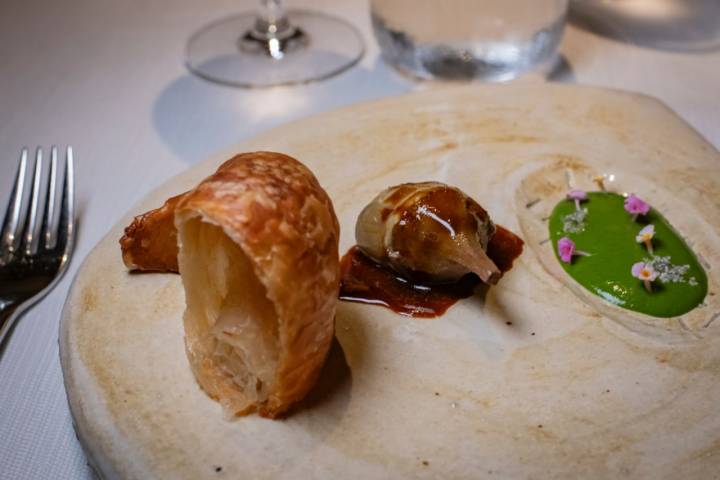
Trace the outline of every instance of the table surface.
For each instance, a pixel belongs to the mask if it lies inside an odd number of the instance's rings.
[[[121,2],[78,0],[55,2],[35,0],[4,0],[0,6],[0,193],[0,206],[7,202],[20,150],[24,146],[73,145],[76,151],[79,225],[77,247],[67,275],[43,301],[22,317],[0,357],[0,479],[89,478],[91,474],[71,426],[59,362],[57,340],[59,316],[72,279],[82,260],[116,220],[154,186],[216,151],[271,127],[323,111],[365,100],[396,95],[434,86],[416,83],[395,73],[382,62],[371,34],[367,1],[289,0],[290,6],[309,7],[344,17],[359,28],[368,48],[360,64],[339,76],[320,83],[263,90],[242,90],[211,84],[189,74],[183,65],[184,42],[199,26],[217,18],[254,7],[254,1],[128,0]],[[715,145],[720,147],[720,47],[695,48],[696,43],[658,47],[657,30],[642,29],[608,35],[574,16],[567,29],[561,47],[564,63],[551,80],[609,87],[643,93],[661,99]],[[702,18],[720,12],[712,1],[693,1],[694,11],[682,18],[682,33],[695,43],[700,35],[716,35]]]

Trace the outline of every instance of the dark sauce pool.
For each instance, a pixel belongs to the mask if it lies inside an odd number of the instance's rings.
[[[402,315],[421,318],[430,318],[440,316],[459,300],[472,296],[480,280],[475,274],[468,274],[456,283],[440,285],[426,285],[414,284],[378,264],[363,254],[358,247],[354,246],[341,258],[341,279],[340,300],[378,305],[388,308]],[[489,243],[487,252],[489,256],[503,273],[511,269],[513,262],[522,252],[524,242],[514,234],[501,226],[497,226],[496,232]]]

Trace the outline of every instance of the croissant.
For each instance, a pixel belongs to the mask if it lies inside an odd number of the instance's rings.
[[[169,198],[160,208],[149,211],[134,218],[131,224],[125,228],[124,234],[120,241],[123,262],[129,270],[165,272],[178,272],[178,260],[177,231],[174,224],[175,210],[178,203],[187,193]]]
[[[177,262],[186,294],[186,310],[184,316],[186,352],[196,380],[209,396],[218,400],[227,415],[243,415],[257,410],[262,416],[276,417],[305,396],[316,380],[331,343],[339,285],[338,224],[331,201],[308,168],[289,156],[270,152],[253,152],[233,157],[190,192],[170,200],[162,207],[135,219],[121,242],[125,263],[132,268],[173,271],[174,264],[166,257],[164,261],[150,256],[177,234]],[[174,228],[165,218],[174,215]],[[151,231],[149,226],[156,226],[162,230]],[[139,250],[144,238],[145,250]],[[169,258],[171,250],[162,254]]]
[[[476,202],[458,189],[438,182],[405,183],[389,188],[379,194],[363,209],[356,222],[356,238],[359,248],[370,258],[409,279],[425,283],[444,283],[455,282],[468,273],[474,272],[486,283],[495,284],[503,273],[486,253],[490,240],[496,232],[496,227],[485,210]]]

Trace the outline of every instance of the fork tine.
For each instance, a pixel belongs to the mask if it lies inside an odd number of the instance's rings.
[[[74,219],[74,198],[75,194],[74,187],[74,160],[72,147],[68,146],[66,152],[66,164],[63,185],[62,198],[60,206],[60,218],[57,235],[57,246],[67,255],[72,248],[74,243],[74,232],[75,228]]]
[[[4,256],[15,251],[19,246],[21,225],[25,223],[20,218],[23,208],[23,204],[28,153],[27,149],[23,147],[14,185],[11,195],[11,199],[8,205],[2,228],[2,238],[0,244],[0,254]]]
[[[46,207],[43,225],[45,245],[45,249],[54,249],[57,243],[57,232],[59,220],[56,214],[57,180],[57,147],[52,145],[50,157],[50,165],[49,178],[46,196]]]
[[[30,203],[25,231],[25,255],[36,255],[38,248],[38,240],[40,223],[38,219],[40,216],[38,213],[39,209],[42,210],[40,203],[40,198],[41,192],[40,185],[43,167],[43,150],[39,146],[36,151],[36,157],[32,185]]]

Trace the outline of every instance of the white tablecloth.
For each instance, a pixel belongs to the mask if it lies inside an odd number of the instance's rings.
[[[57,339],[59,317],[72,277],[87,253],[117,219],[154,186],[220,148],[282,123],[351,103],[426,88],[395,74],[380,59],[371,33],[366,0],[328,1],[287,1],[292,6],[319,8],[346,18],[361,30],[368,48],[361,64],[337,77],[312,85],[251,91],[218,86],[189,75],[183,64],[183,47],[189,35],[205,22],[254,6],[254,1],[144,0],[68,0],[53,2],[34,0],[2,0],[0,10],[0,206],[7,202],[21,146],[74,145],[77,159],[79,234],[75,255],[68,274],[51,294],[22,318],[0,359],[0,479],[83,479],[91,475],[72,429],[59,365]],[[716,146],[720,144],[720,50],[667,51],[607,38],[570,24],[561,47],[568,66],[553,79],[641,92],[662,99]]]

